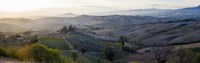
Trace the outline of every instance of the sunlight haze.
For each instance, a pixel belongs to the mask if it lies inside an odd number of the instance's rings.
[[[0,16],[7,17],[23,17],[24,15],[28,15],[32,13],[34,15],[38,13],[39,14],[41,13],[45,15],[54,15],[64,13],[69,13],[69,12],[73,13],[82,14],[95,13],[113,11],[123,10],[138,9],[152,8],[169,9],[176,9],[188,7],[197,6],[200,4],[200,0],[138,0],[140,1],[136,0],[0,0],[0,13],[4,13]],[[13,12],[15,15],[10,16]]]

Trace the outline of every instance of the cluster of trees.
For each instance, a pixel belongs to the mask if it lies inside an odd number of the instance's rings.
[[[19,34],[9,35],[5,35],[4,33],[0,32],[0,41],[3,42],[13,42],[18,38],[23,36]],[[7,37],[6,38],[6,36],[7,36]]]
[[[65,26],[56,32],[63,33],[67,33],[78,29],[74,26],[72,25],[68,26],[70,27]]]
[[[124,44],[127,42],[128,42],[128,40],[126,36],[120,36],[118,42],[120,43],[120,47],[121,51],[128,52],[134,52],[134,50]],[[104,54],[103,58],[108,59],[106,60],[113,61],[116,57],[115,52],[110,48],[105,48],[103,51],[103,56]]]

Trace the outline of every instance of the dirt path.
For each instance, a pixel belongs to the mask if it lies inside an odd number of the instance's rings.
[[[74,49],[74,48],[65,38],[64,36],[63,38],[65,41],[69,46],[69,48]]]

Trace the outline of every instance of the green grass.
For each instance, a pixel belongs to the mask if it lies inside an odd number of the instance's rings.
[[[40,40],[39,38],[40,42],[48,46],[48,47],[57,49],[62,50],[68,50],[69,48],[69,47],[65,41],[63,40],[65,39],[59,38],[40,38]]]

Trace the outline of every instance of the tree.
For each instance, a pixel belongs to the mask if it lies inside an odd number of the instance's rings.
[[[78,53],[76,52],[72,52],[71,54],[71,58],[72,57],[74,61],[76,61],[78,57]]]
[[[152,51],[152,55],[153,54],[155,59],[156,59],[158,63],[166,63],[168,59],[168,58],[172,51],[172,47],[153,47],[151,51]]]
[[[104,58],[110,61],[113,61],[115,56],[113,50],[112,52],[111,48],[106,48],[103,50]]]
[[[127,42],[127,40],[126,36],[120,36],[119,40],[118,40],[121,44],[122,47],[125,46],[125,42]]]
[[[59,30],[57,31],[61,33],[66,33],[68,29],[65,25],[64,27]]]
[[[76,49],[78,46],[76,43],[72,43],[72,46]]]
[[[73,31],[77,28],[75,26],[71,25],[70,25],[68,29],[68,31]]]
[[[195,52],[194,54],[191,50],[187,49],[180,48],[177,52],[176,55],[178,57],[178,61],[176,62],[181,63],[194,63],[195,61]]]
[[[81,51],[82,54],[86,53],[88,51],[84,48],[82,48]]]
[[[36,35],[32,38],[31,43],[35,43],[39,42],[38,37],[37,35]]]

